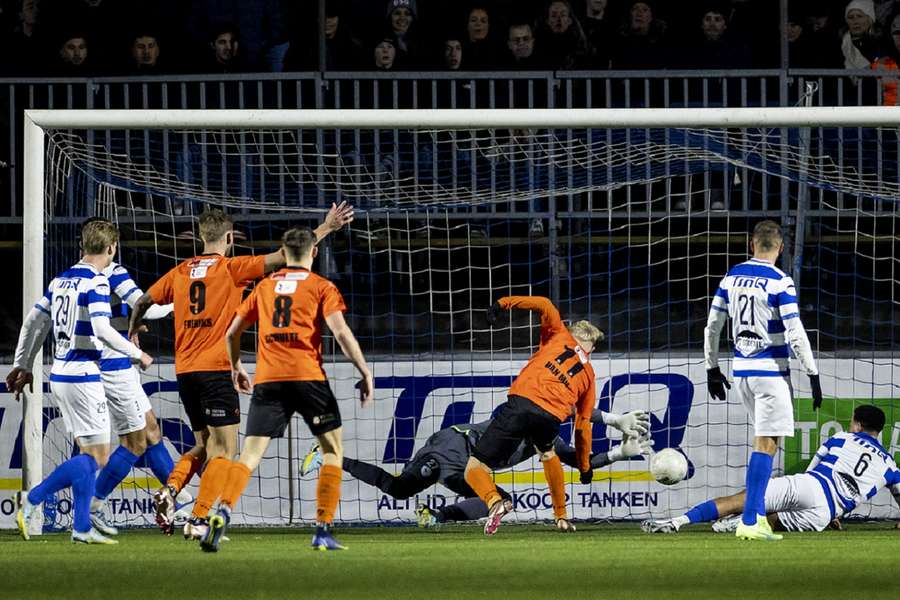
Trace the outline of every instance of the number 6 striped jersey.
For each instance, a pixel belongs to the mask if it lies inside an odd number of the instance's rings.
[[[151,286],[147,292],[155,304],[161,305],[174,303],[176,375],[191,372],[230,372],[230,364],[225,350],[224,337],[236,309],[240,304],[243,292],[249,283],[265,275],[265,256],[226,257],[219,254],[204,254],[183,261]]]
[[[237,314],[247,323],[258,322],[258,345],[255,378],[255,384],[280,381],[322,381],[326,379],[322,364],[322,320],[337,311],[346,312],[346,306],[340,293],[332,282],[302,267],[287,266],[279,270],[260,282],[237,310]]]
[[[737,377],[785,377],[789,375],[789,346],[810,376],[818,373],[807,335],[800,319],[796,290],[792,278],[768,261],[753,258],[732,268],[722,280],[713,299],[705,332],[704,349],[707,369],[717,368],[718,364],[719,337],[727,318],[731,317],[732,337],[734,344],[733,375]]]

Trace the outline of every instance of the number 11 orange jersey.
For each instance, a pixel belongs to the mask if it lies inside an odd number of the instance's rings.
[[[302,267],[286,267],[274,273],[259,283],[237,310],[237,315],[250,324],[258,321],[258,345],[255,380],[256,384],[280,381],[322,381],[326,379],[322,364],[322,320],[333,312],[346,312],[346,306],[340,293],[332,282]]]
[[[156,304],[174,303],[176,373],[230,371],[230,364],[225,349],[224,340],[227,329],[241,300],[243,291],[249,283],[265,275],[265,256],[226,257],[219,254],[205,254],[184,261],[172,269],[151,287],[147,292]]]

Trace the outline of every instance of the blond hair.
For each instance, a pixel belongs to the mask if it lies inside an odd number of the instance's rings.
[[[118,242],[119,238],[119,233],[117,227],[111,222],[107,220],[95,218],[85,223],[82,229],[81,236],[81,244],[84,254],[88,255],[92,255],[104,253],[108,247]]]
[[[595,344],[604,340],[605,336],[601,330],[587,320],[581,320],[571,324],[567,329],[576,340]]]
[[[221,240],[227,233],[233,229],[233,221],[223,210],[214,208],[203,212],[198,218],[200,238],[206,243],[212,243]]]
[[[287,254],[287,258],[294,260],[301,260],[314,247],[317,241],[316,234],[308,227],[295,227],[286,231],[283,235],[282,240],[282,244]]]
[[[783,242],[783,235],[781,226],[772,220],[763,220],[754,227],[752,238],[756,250],[765,252],[777,250]]]

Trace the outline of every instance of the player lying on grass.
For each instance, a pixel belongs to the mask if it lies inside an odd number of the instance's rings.
[[[119,233],[110,221],[101,220],[86,224],[82,231],[82,259],[52,280],[45,293],[34,306],[23,323],[16,350],[14,367],[5,381],[17,400],[25,387],[33,384],[32,366],[36,355],[51,329],[54,342],[54,358],[49,378],[51,393],[61,412],[67,430],[73,437],[81,452],[59,465],[43,482],[19,496],[17,523],[22,537],[28,541],[36,508],[49,496],[71,486],[74,512],[72,542],[92,544],[114,544],[118,542],[101,535],[91,524],[90,509],[95,490],[96,470],[106,465],[109,456],[110,420],[100,366],[103,348],[108,346],[146,370],[152,363],[152,358],[122,336],[111,324],[110,282],[103,272],[110,264],[117,251]]]
[[[792,531],[824,531],[833,520],[851,512],[859,503],[871,498],[883,487],[889,487],[896,502],[900,506],[900,473],[895,462],[877,439],[886,423],[883,410],[871,405],[862,405],[855,409],[849,432],[837,433],[821,445],[804,473],[774,478],[768,483],[765,496],[765,507],[768,521],[773,530]],[[734,495],[707,501],[672,519],[643,521],[641,527],[647,533],[675,533],[686,524],[722,520],[714,524],[713,529],[718,532],[731,532],[737,529],[746,498],[745,491]]]
[[[557,527],[562,531],[575,531],[567,517],[563,467],[553,448],[561,423],[569,418],[575,408],[575,444],[577,465],[582,483],[590,483],[593,477],[590,459],[592,429],[590,420],[596,396],[594,371],[589,358],[596,342],[603,339],[603,332],[587,321],[579,321],[566,328],[558,311],[546,297],[503,297],[488,309],[488,322],[496,325],[502,311],[517,308],[538,311],[541,315],[540,348],[530,359],[511,385],[507,401],[482,435],[469,458],[464,475],[465,481],[490,509],[484,528],[485,535],[492,535],[497,531],[502,517],[513,509],[512,501],[501,496],[491,478],[491,471],[502,467],[523,441],[533,445],[539,454],[549,488]]]
[[[213,492],[220,500],[219,508],[210,519],[208,533],[200,543],[204,551],[215,552],[230,519],[231,512],[273,438],[282,437],[288,423],[295,412],[300,414],[323,448],[324,457],[317,488],[317,529],[311,545],[316,550],[344,550],[332,536],[331,527],[339,499],[341,483],[342,437],[341,414],[322,367],[322,333],[324,320],[344,354],[358,370],[361,377],[358,386],[363,408],[372,400],[373,378],[359,345],[343,316],[346,306],[335,284],[311,271],[318,237],[308,228],[293,228],[284,234],[282,248],[287,265],[259,283],[237,310],[224,338],[235,388],[245,393],[253,392],[246,427],[246,436],[238,461],[228,461],[227,476]],[[256,322],[257,326],[257,356],[254,386],[240,360],[240,335]]]
[[[207,516],[217,496],[214,492],[224,481],[233,456],[237,454],[240,407],[238,394],[232,384],[229,361],[223,343],[226,331],[248,285],[285,264],[282,251],[256,256],[231,256],[235,234],[232,219],[220,209],[209,209],[198,218],[199,233],[203,243],[203,253],[182,262],[157,281],[135,304],[130,323],[129,336],[135,339],[146,311],[154,304],[174,303],[175,345],[175,363],[179,394],[195,438],[195,446],[180,458],[164,485],[156,494],[157,522],[163,532],[172,535],[174,527],[175,497],[205,463],[206,465],[191,517],[184,525],[185,539],[201,539],[208,530]],[[353,220],[353,208],[342,202],[339,206],[332,205],[324,221],[315,231],[317,241]]]
[[[119,437],[120,444],[111,454],[105,467],[98,472],[91,507],[91,524],[103,535],[116,535],[119,530],[107,521],[104,514],[105,500],[129,473],[137,461],[143,456],[148,467],[158,480],[166,481],[174,465],[171,457],[163,441],[158,422],[141,383],[140,375],[128,356],[104,345],[99,365],[108,408],[114,431]],[[111,315],[110,323],[123,337],[127,336],[129,311],[143,293],[123,266],[113,261],[102,272],[109,279]],[[166,317],[172,312],[172,305],[160,306],[154,305],[146,312],[145,319],[154,320]],[[93,222],[107,221],[93,216],[83,223],[82,228]],[[190,502],[190,496],[183,492],[182,503]]]
[[[437,522],[475,520],[488,516],[488,509],[464,480],[464,472],[472,451],[493,419],[489,419],[479,423],[452,426],[437,432],[428,438],[423,446],[405,466],[400,474],[396,476],[375,465],[347,457],[343,458],[343,471],[397,499],[408,499],[438,482],[459,496],[473,500],[448,506],[442,510],[431,510],[424,505],[417,508],[417,515],[420,526],[429,526]],[[619,429],[625,435],[624,442],[608,452],[591,455],[591,469],[601,468],[615,462],[649,452],[653,442],[644,437],[649,430],[649,415],[643,411],[635,411],[621,415],[594,410],[591,419],[592,423],[601,422]],[[508,469],[533,457],[538,452],[532,444],[523,441],[505,463],[495,470]],[[576,450],[557,437],[554,441],[554,451],[563,463],[577,469]],[[322,464],[322,455],[316,444],[302,462],[301,475],[305,475]],[[498,487],[498,493],[506,500],[510,495]]]

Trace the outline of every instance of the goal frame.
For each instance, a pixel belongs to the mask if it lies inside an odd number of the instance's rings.
[[[44,290],[44,250],[46,130],[73,129],[237,129],[365,129],[369,128],[450,129],[703,128],[735,128],[885,127],[900,126],[900,106],[868,106],[862,107],[660,108],[580,109],[389,109],[263,110],[25,110],[23,148],[23,308],[23,320]],[[35,392],[25,392],[23,405],[23,489],[31,489],[43,479],[43,354],[40,350],[34,361],[40,367],[33,370]]]

